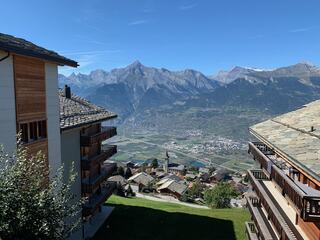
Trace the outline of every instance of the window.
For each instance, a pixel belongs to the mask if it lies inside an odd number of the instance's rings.
[[[28,138],[32,141],[36,141],[38,138],[37,123],[38,122],[32,122],[30,123],[29,124],[30,138]]]
[[[46,122],[44,119],[43,121],[39,121],[38,124],[38,136],[41,138],[46,138],[47,136],[47,129]]]
[[[25,143],[27,143],[29,139],[28,128],[28,124],[26,123],[22,124],[20,124],[21,137],[21,141]]]
[[[21,139],[23,143],[33,142],[34,141],[48,137],[47,136],[47,131],[46,120],[42,120],[40,121],[36,121],[27,123],[23,123],[19,124],[19,131],[21,131]]]

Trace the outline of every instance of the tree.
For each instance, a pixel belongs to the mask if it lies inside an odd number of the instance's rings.
[[[220,182],[212,189],[208,189],[205,193],[204,195],[204,199],[207,205],[212,208],[229,208],[231,199],[232,198],[237,196],[237,193],[233,186],[229,183],[224,182]]]
[[[155,157],[154,160],[153,158],[151,164],[152,168],[157,168],[159,166],[158,161]]]
[[[191,187],[191,188],[188,189],[188,193],[191,198],[193,199],[197,198],[202,197],[202,193],[204,189],[204,185],[198,180],[196,181],[195,181]]]
[[[128,166],[127,169],[126,169],[124,177],[127,179],[131,177],[133,175],[131,170]]]
[[[205,187],[201,182],[197,180],[193,184],[183,195],[181,199],[181,201],[188,202],[192,202],[197,198],[202,198],[203,193],[202,193]]]
[[[124,178],[124,172],[125,174],[124,170],[125,169],[121,166],[120,165],[117,169],[117,174],[123,176]]]
[[[32,158],[28,157],[26,150],[18,140],[16,153],[11,155],[5,152],[4,148],[0,146],[0,239],[7,240],[16,239],[27,240],[35,239],[57,240],[67,239],[69,235],[80,226],[81,218],[81,201],[76,199],[76,196],[71,193],[71,186],[74,182],[76,177],[72,169],[69,174],[68,180],[64,182],[62,166],[58,171],[56,175],[48,182],[49,171],[47,161],[41,152]]]

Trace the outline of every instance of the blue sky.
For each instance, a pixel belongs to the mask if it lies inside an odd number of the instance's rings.
[[[163,67],[174,70],[189,68],[195,69],[209,75],[213,74],[222,69],[229,69],[236,65],[263,68],[271,68],[288,65],[303,61],[311,62],[320,66],[320,0],[314,0],[89,0],[33,0],[23,1],[9,0],[1,3],[1,10],[0,32],[6,33],[21,37],[40,45],[58,52],[79,62],[81,66],[77,69],[61,68],[60,72],[69,74],[73,71],[86,73],[98,68],[109,70],[113,68],[126,66],[137,59],[147,66]]]

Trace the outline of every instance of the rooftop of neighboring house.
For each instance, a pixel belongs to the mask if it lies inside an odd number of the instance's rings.
[[[178,165],[176,166],[169,166],[168,168],[169,170],[178,171],[184,171],[185,170],[185,166],[183,165]]]
[[[320,158],[320,100],[317,100],[306,105],[299,109],[255,125],[250,128],[250,132],[261,141],[271,147],[277,152],[297,166],[311,175],[319,181],[320,181],[320,166],[319,162]]]
[[[127,180],[122,176],[120,175],[117,175],[109,177],[107,181],[110,182],[115,182],[121,184],[123,186],[127,184]]]
[[[184,194],[188,187],[184,184],[180,182],[178,182],[174,180],[169,180],[171,181],[167,181],[161,185],[161,186],[156,189],[159,190],[168,189],[172,192],[177,193],[181,195]]]
[[[45,60],[56,63],[59,65],[65,65],[75,67],[79,66],[77,62],[62,56],[55,52],[44,48],[34,44],[24,39],[15,37],[11,35],[0,33],[0,50],[5,51],[9,53],[12,53],[26,56],[39,58]]]
[[[118,117],[117,115],[101,107],[95,105],[91,103],[85,99],[75,95],[71,94],[70,98],[66,95],[65,91],[61,90],[59,91],[60,111],[60,129],[65,130],[72,128],[79,127],[85,125],[104,121]]]
[[[148,174],[144,172],[139,172],[141,173],[138,173],[134,175],[128,179],[129,182],[133,182],[144,185],[145,186],[146,186],[151,182],[155,179],[154,178]]]
[[[210,173],[210,169],[209,168],[201,167],[199,169],[200,174],[201,173],[208,173],[209,174]]]

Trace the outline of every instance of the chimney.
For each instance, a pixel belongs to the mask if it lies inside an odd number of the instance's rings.
[[[66,98],[71,99],[71,88],[67,85],[65,85],[64,90],[64,94]]]
[[[314,132],[315,130],[314,126],[311,126],[310,132]]]

